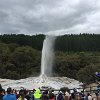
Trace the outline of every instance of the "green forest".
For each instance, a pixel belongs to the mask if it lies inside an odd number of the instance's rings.
[[[99,78],[95,76],[95,72],[100,72],[100,35],[98,34],[87,34],[83,33],[85,34],[71,34],[59,36],[56,37],[54,49],[55,49],[55,56],[53,70],[53,76],[65,76],[67,77],[76,79],[82,82],[86,82],[88,83],[98,81],[100,81],[100,78]],[[41,56],[43,44],[44,38],[45,40],[45,35],[41,34],[35,35],[29,36],[31,35],[17,34],[3,34],[5,35],[0,35],[0,78],[16,79],[20,79],[25,78],[32,76],[37,76],[40,74],[41,60]]]

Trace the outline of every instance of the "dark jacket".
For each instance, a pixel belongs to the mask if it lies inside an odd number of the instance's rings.
[[[62,93],[59,93],[57,97],[57,100],[64,100]]]

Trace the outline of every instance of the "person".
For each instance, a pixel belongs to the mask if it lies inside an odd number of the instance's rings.
[[[3,100],[16,100],[16,95],[12,93],[12,90],[10,86],[8,89],[7,87],[7,93],[4,97],[3,95]]]
[[[95,75],[98,77],[100,77],[100,72],[95,72]]]
[[[0,85],[0,89],[2,89],[1,83]]]
[[[48,90],[45,90],[42,94],[42,100],[49,100]]]
[[[75,96],[74,92],[70,94],[72,95],[69,97],[69,100],[75,100]]]
[[[29,96],[29,91],[25,89],[24,90],[25,99],[30,100],[31,98],[30,94]]]
[[[79,93],[76,93],[75,96],[75,100],[80,100],[81,98]]]
[[[89,94],[91,93],[87,93],[85,100],[92,100],[93,99],[91,95]]]
[[[54,93],[50,93],[49,96],[49,100],[56,100]]]
[[[98,85],[96,90],[99,92],[100,90],[100,84]]]
[[[40,89],[36,89],[35,93],[34,94],[34,100],[40,100],[42,95],[40,92]]]
[[[62,92],[60,91],[57,97],[57,100],[64,100],[64,98]]]
[[[32,100],[34,100],[34,94],[36,90],[34,88],[32,92],[30,95]]]
[[[81,91],[80,96],[81,100],[85,100],[85,96],[84,91]]]
[[[4,95],[4,90],[1,85],[0,83],[0,100],[2,100]]]
[[[92,95],[91,97],[90,93],[88,93],[88,100],[92,100]]]
[[[69,100],[70,96],[70,94],[66,91],[64,95],[64,100]]]
[[[4,89],[0,89],[0,100],[3,100],[4,93]]]
[[[27,100],[25,97],[24,89],[21,89],[19,92],[18,99],[16,100]]]

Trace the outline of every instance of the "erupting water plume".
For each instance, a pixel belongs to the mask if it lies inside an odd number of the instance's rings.
[[[52,69],[54,57],[54,46],[53,48],[54,44],[55,38],[54,36],[47,35],[43,43],[42,55],[41,64],[41,75],[51,76],[52,74]]]

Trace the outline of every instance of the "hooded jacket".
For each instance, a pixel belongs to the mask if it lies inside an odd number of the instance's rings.
[[[34,94],[34,99],[40,99],[41,97],[40,89],[36,89],[35,93]]]

